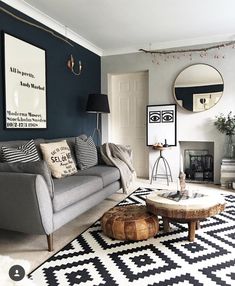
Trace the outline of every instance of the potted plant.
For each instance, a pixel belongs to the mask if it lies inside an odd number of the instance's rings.
[[[225,153],[225,157],[232,158],[234,157],[234,147],[232,141],[232,136],[235,135],[235,115],[232,115],[232,111],[230,111],[227,116],[225,116],[222,114],[221,114],[218,116],[216,116],[216,120],[214,123],[216,127],[219,131],[220,132],[226,135],[227,139],[226,149]]]

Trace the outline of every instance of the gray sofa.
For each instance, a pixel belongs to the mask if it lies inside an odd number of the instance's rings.
[[[99,164],[98,165],[82,171],[80,170],[74,175],[60,179],[53,179],[54,187],[54,192],[53,197],[51,196],[46,182],[42,175],[37,174],[10,172],[0,172],[0,228],[27,233],[36,234],[44,234],[47,236],[48,248],[49,252],[53,250],[53,232],[65,224],[117,191],[121,189],[120,177],[120,173],[117,168]],[[39,151],[39,144],[45,142],[53,142],[65,139],[70,147],[73,157],[75,158],[74,147],[75,141],[75,137],[48,140],[40,139],[36,139],[35,142]],[[6,142],[0,142],[0,146],[17,146],[25,143],[28,141],[10,141]]]

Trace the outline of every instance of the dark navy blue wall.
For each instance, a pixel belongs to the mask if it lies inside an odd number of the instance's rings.
[[[74,48],[63,41],[54,37],[46,32],[17,20],[1,11],[0,12],[0,32],[6,32],[22,39],[46,50],[47,92],[47,114],[48,128],[45,130],[4,130],[4,108],[3,104],[4,100],[3,85],[3,37],[1,37],[0,50],[1,61],[0,76],[0,141],[15,139],[44,138],[53,138],[67,136],[74,136],[83,133],[90,135],[95,127],[95,114],[86,114],[85,110],[88,93],[93,93],[100,92],[100,57],[86,49],[73,42]],[[82,74],[78,77],[72,74],[67,67],[67,60],[72,52],[76,62],[81,59],[83,66]],[[0,6],[7,9],[15,14],[28,20],[33,21],[32,19],[6,5],[0,1]]]

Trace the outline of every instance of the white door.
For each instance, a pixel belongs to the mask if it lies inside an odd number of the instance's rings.
[[[146,106],[148,103],[148,72],[138,72],[129,74],[113,75],[111,76],[110,89],[111,93],[110,104],[111,111],[109,125],[109,141],[113,143],[127,145],[131,145],[133,152],[133,162],[138,177],[144,178],[148,178],[148,149],[146,146]]]

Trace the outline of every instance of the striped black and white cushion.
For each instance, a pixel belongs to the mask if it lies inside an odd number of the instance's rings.
[[[97,150],[94,142],[91,136],[86,139],[82,139],[81,137],[76,137],[75,140],[75,151],[78,168],[82,170],[89,168],[98,164],[98,159]]]
[[[36,146],[33,140],[31,140],[29,141],[23,145],[15,147],[10,147],[2,146],[2,151],[3,161],[6,162],[11,163],[22,162],[22,163],[38,161],[40,160]]]

